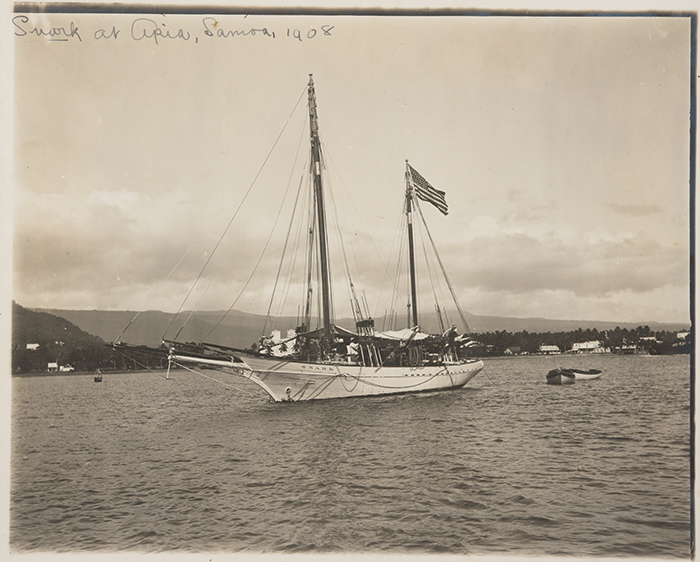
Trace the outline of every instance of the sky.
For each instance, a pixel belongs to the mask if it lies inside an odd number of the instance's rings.
[[[463,310],[480,315],[604,321],[689,323],[690,19],[685,17],[388,16],[156,15],[35,15],[14,22],[14,82],[13,299],[31,308],[132,310],[227,309],[241,291],[273,227],[281,200],[286,203],[257,274],[234,308],[264,314],[278,267],[286,214],[298,182],[290,166],[304,129],[305,87],[313,72],[321,133],[339,209],[347,215],[352,261],[373,314],[380,317],[388,305],[386,272],[402,210],[406,159],[436,188],[445,191],[450,213],[445,217],[425,203],[422,209]],[[183,300],[241,202],[240,210],[205,274],[206,294]],[[61,28],[66,32],[50,41],[31,30]]]

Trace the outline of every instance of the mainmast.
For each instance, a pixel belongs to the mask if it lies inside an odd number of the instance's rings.
[[[326,223],[321,172],[321,148],[318,127],[318,120],[314,85],[312,75],[310,75],[308,87],[308,99],[310,123],[311,151],[311,172],[313,176],[318,232],[321,271],[322,297],[322,311],[323,331],[320,340],[321,355],[325,356],[331,351],[332,341],[331,302],[329,267],[328,263]]]
[[[415,259],[414,254],[413,228],[412,219],[412,204],[413,188],[408,161],[406,159],[406,171],[405,175],[406,181],[406,211],[408,232],[409,254],[410,278],[411,290],[410,317],[413,323],[408,328],[418,326],[418,315],[416,291]]]

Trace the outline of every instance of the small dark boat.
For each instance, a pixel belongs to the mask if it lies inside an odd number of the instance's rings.
[[[548,384],[572,384],[577,379],[596,379],[600,377],[602,373],[602,371],[595,369],[586,370],[574,368],[557,368],[550,371],[547,375],[547,380]]]
[[[576,376],[570,369],[565,369],[557,368],[548,372],[547,377],[547,384],[559,385],[570,384],[574,384]]]
[[[101,382],[103,381],[103,377],[102,373],[100,369],[98,369],[94,377],[94,382]]]

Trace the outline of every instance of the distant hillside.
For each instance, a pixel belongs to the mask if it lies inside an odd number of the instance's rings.
[[[28,372],[47,371],[48,363],[56,363],[60,366],[72,366],[77,370],[92,370],[98,367],[110,364],[111,352],[100,337],[88,333],[63,317],[44,312],[31,311],[13,302],[12,317],[12,364],[13,372]]]
[[[622,322],[548,319],[544,318],[525,318],[482,316],[468,315],[466,317],[472,331],[476,333],[492,332],[505,330],[513,333],[523,331],[533,332],[537,333],[574,331],[578,329],[596,329],[600,331],[613,330],[617,327],[624,329],[632,329],[640,326],[648,326],[653,331],[678,331],[690,329],[690,323],[685,324],[681,323],[637,322]]]
[[[67,320],[86,332],[96,335],[108,342],[120,340],[128,343],[155,346],[159,345],[164,334],[167,339],[173,339],[190,312],[181,312],[173,322],[174,314],[157,311],[144,311],[129,325],[137,313],[132,311],[116,311],[52,310],[44,311]],[[222,311],[194,313],[178,337],[180,341],[204,341],[243,348],[247,348],[261,336],[264,326],[266,335],[273,329],[281,329],[283,336],[287,330],[296,327],[296,318],[277,318],[273,324],[265,322],[264,316],[232,311],[216,326],[223,315]],[[645,324],[655,331],[676,331],[689,329],[689,324],[657,323],[625,323],[566,320],[550,320],[542,318],[512,318],[468,315],[467,320],[473,333],[480,333],[501,331],[518,332],[525,331],[538,333],[574,331],[580,329],[613,330],[617,327],[632,329]],[[428,331],[437,331],[437,323],[428,318],[422,326]],[[338,324],[349,329],[353,328],[353,320],[343,319]],[[375,318],[377,329],[382,329],[382,318]],[[128,325],[126,332],[121,334]]]
[[[237,347],[247,348],[261,336],[265,321],[264,317],[233,311],[217,326],[224,312],[196,312],[188,319],[190,312],[184,312],[177,315],[156,311],[146,311],[139,313],[132,311],[98,311],[46,310],[50,313],[68,320],[87,332],[97,335],[107,342],[120,341],[138,345],[159,346],[163,337],[173,340],[182,327],[177,339],[181,341],[204,341]],[[266,330],[267,334],[274,328],[281,330],[283,334],[296,326],[296,319],[278,319],[274,326],[268,324]]]

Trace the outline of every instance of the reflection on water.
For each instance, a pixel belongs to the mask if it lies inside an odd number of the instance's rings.
[[[11,510],[11,547],[16,551],[147,551],[372,552],[486,554],[504,552],[539,555],[686,557],[690,556],[690,365],[688,356],[655,357],[569,356],[487,360],[486,371],[462,390],[428,394],[284,404],[270,404],[262,391],[248,381],[220,378],[235,389],[187,372],[175,372],[172,381],[153,373],[105,375],[103,384],[94,384],[91,375],[14,378]],[[560,365],[603,369],[602,378],[562,387],[544,384],[547,370]]]

